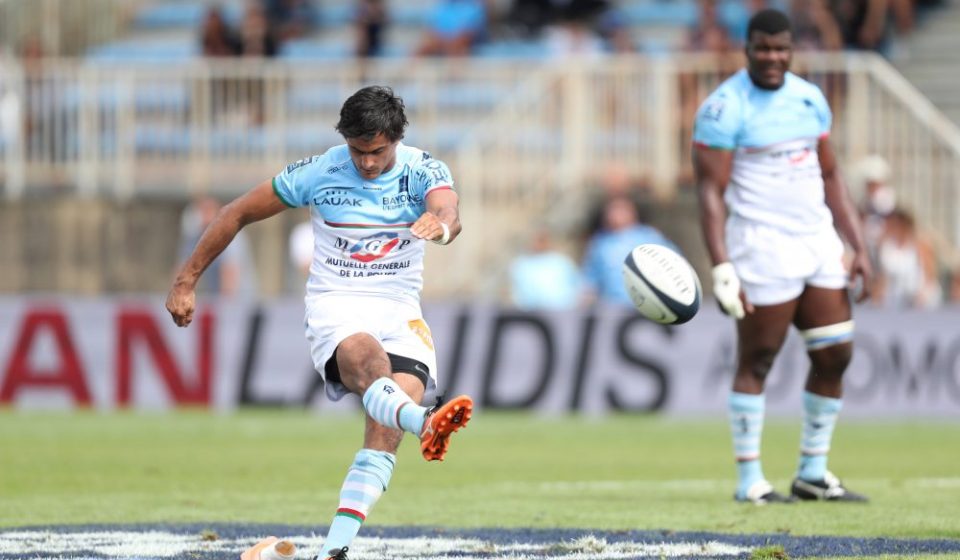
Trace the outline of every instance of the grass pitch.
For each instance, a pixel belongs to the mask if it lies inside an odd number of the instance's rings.
[[[649,416],[579,417],[545,417],[478,411],[468,428],[456,434],[446,462],[426,464],[410,436],[402,448],[391,485],[366,524],[477,527],[552,527],[960,539],[960,423],[866,423],[843,419],[837,430],[829,467],[853,488],[872,497],[870,505],[805,503],[788,506],[756,507],[733,502],[734,469],[726,420],[681,421]],[[342,479],[362,439],[361,416],[328,416],[297,410],[260,410],[223,414],[189,411],[170,413],[33,413],[0,411],[0,528],[34,525],[154,522],[243,522],[329,525]],[[781,492],[786,490],[795,468],[800,434],[799,421],[769,420],[764,433],[764,470]],[[449,503],[456,502],[457,515],[451,518]]]

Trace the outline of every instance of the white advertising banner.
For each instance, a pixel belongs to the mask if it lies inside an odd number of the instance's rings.
[[[303,331],[303,303],[295,299],[240,306],[222,302],[202,306],[189,329],[179,329],[170,321],[160,296],[125,299],[0,298],[0,404],[24,408],[92,407],[98,409],[194,406],[228,409],[240,406],[308,406],[326,410],[356,410],[356,397],[333,404],[324,398],[319,376],[314,373]],[[526,313],[485,304],[430,304],[424,310],[436,343],[441,391],[471,394],[481,409],[529,409],[554,413],[656,412],[677,415],[723,415],[735,357],[734,323],[708,305],[690,324],[664,328],[618,308],[551,313]],[[873,417],[924,416],[960,418],[960,310],[953,307],[927,313],[858,308],[854,359],[846,376],[844,415]],[[808,363],[801,340],[792,333],[768,380],[766,393],[769,414],[798,415]]]

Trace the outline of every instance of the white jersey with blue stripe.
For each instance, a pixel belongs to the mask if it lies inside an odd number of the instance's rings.
[[[283,202],[292,207],[309,206],[314,234],[314,255],[307,284],[307,296],[333,292],[344,292],[382,295],[396,299],[420,301],[425,241],[412,236],[408,229],[425,211],[426,196],[435,189],[453,189],[453,181],[447,165],[421,150],[401,144],[397,145],[395,165],[375,179],[364,179],[351,160],[348,145],[335,146],[325,153],[301,160],[287,167],[273,179],[274,190]]]
[[[812,233],[832,226],[832,216],[825,202],[824,186],[817,149],[820,139],[828,135],[833,118],[828,104],[819,87],[794,74],[786,72],[784,84],[777,90],[762,89],[753,84],[745,68],[729,78],[706,99],[697,111],[693,137],[694,144],[716,149],[733,150],[734,154],[730,180],[725,192],[725,200],[731,216],[774,227],[793,233]]]

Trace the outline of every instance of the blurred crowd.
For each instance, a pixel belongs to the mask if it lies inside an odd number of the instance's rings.
[[[588,56],[612,52],[633,52],[642,50],[642,38],[631,32],[625,12],[615,0],[512,0],[507,4],[493,0],[434,0],[414,54],[421,56],[468,56],[481,44],[503,40],[540,40],[549,56],[577,55]],[[804,50],[868,49],[888,54],[893,36],[903,36],[911,32],[919,15],[942,0],[698,0],[698,19],[685,31],[681,47],[685,50],[725,53],[742,48],[746,22],[752,12],[772,6],[787,12],[793,19],[797,46]],[[321,30],[323,23],[318,16],[322,0],[250,0],[237,26],[229,25],[220,7],[213,5],[206,14],[200,34],[204,54],[210,56],[274,56],[285,41],[304,37]],[[355,30],[354,54],[360,57],[384,55],[391,19],[388,3],[384,0],[353,0],[352,19]]]

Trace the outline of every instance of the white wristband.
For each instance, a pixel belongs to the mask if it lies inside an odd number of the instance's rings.
[[[445,222],[440,222],[440,225],[443,231],[442,237],[438,240],[430,240],[440,245],[445,245],[449,243],[451,235],[450,230],[448,226]]]

